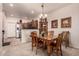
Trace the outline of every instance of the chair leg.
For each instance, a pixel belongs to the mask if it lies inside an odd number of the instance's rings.
[[[60,55],[62,56],[63,55],[62,52],[61,45],[60,47]]]
[[[58,50],[57,53],[58,56],[62,56],[62,50]]]
[[[33,48],[32,46],[32,50],[33,52]]]
[[[61,49],[61,56],[63,56],[62,51]]]
[[[33,42],[32,44],[32,52],[33,50]]]
[[[36,54],[37,56],[37,52],[38,46],[37,48],[38,44],[36,44]]]
[[[56,55],[59,56],[61,55],[61,50],[60,49],[56,49]]]
[[[37,46],[36,48],[36,56],[37,54]]]
[[[56,53],[56,55],[59,56],[59,52],[57,48]]]
[[[62,52],[61,55],[62,56],[63,56]]]

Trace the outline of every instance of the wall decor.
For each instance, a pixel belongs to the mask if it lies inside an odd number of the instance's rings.
[[[22,29],[38,29],[38,22],[39,21],[35,20],[30,21],[32,22],[22,23]]]
[[[51,22],[51,28],[58,28],[58,20],[54,20],[52,21]]]
[[[67,18],[62,18],[61,21],[61,28],[71,28],[71,17],[65,17]]]

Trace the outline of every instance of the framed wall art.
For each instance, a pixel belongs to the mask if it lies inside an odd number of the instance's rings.
[[[22,26],[23,29],[38,29],[38,21],[36,20],[32,20],[31,22],[23,23]]]
[[[54,20],[52,21],[51,22],[51,28],[58,28],[58,20]]]
[[[62,18],[61,21],[61,28],[71,28],[71,17],[66,17],[68,18]]]

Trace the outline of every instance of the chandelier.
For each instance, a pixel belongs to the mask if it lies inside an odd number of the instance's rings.
[[[44,5],[44,4],[43,2],[41,6],[42,10],[42,13],[40,14],[40,18],[43,19],[47,18],[47,14],[45,14]]]

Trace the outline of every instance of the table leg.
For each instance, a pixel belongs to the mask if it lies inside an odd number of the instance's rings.
[[[49,57],[51,54],[51,47],[49,46],[47,46],[47,51]]]
[[[50,45],[51,41],[48,40],[47,43],[47,50],[48,56],[50,56],[52,51],[52,49]]]

